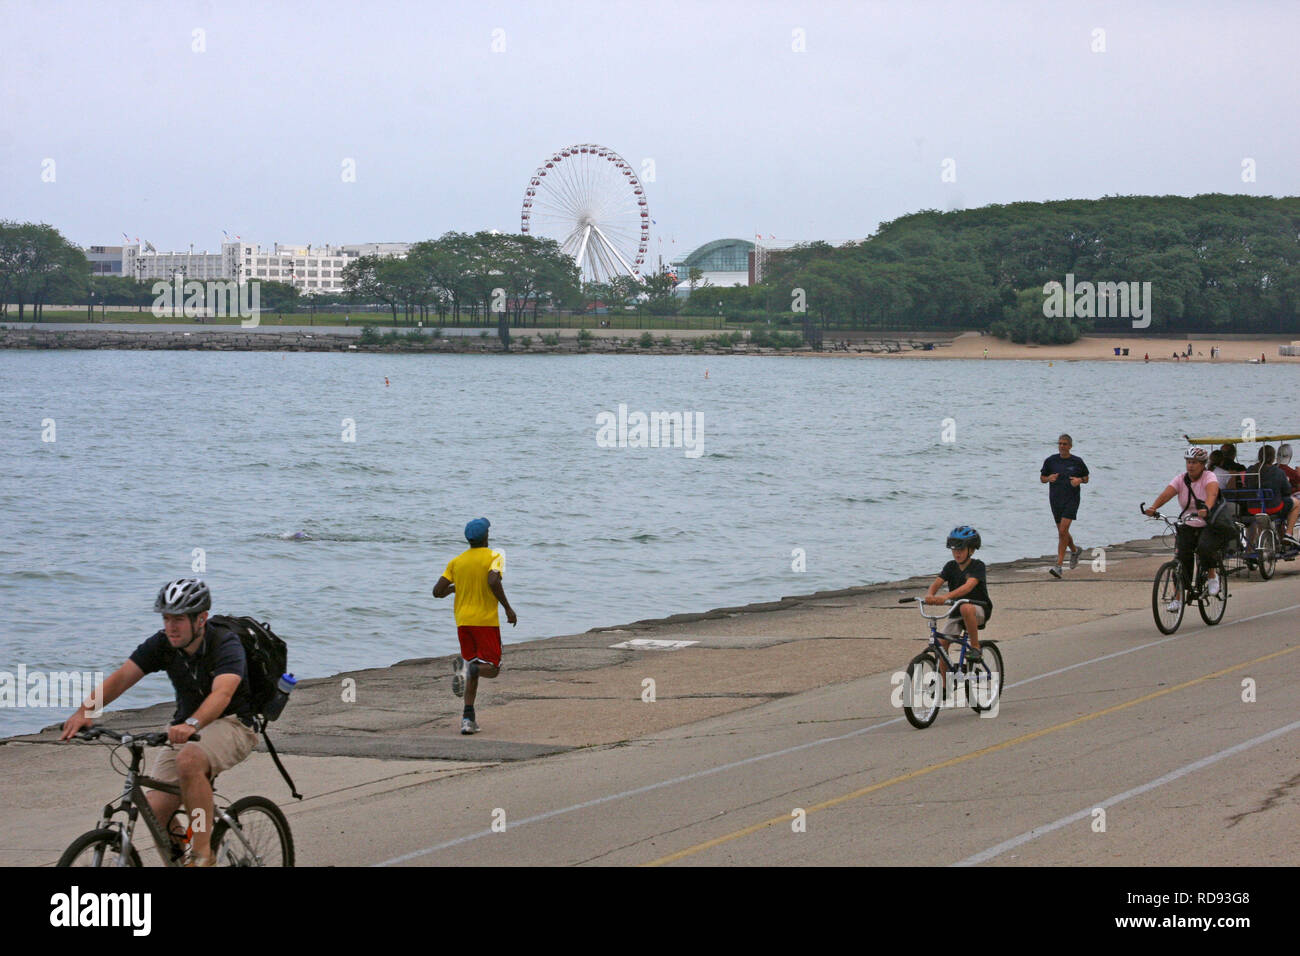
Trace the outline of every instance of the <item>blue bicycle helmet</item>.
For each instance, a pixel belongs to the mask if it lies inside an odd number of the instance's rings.
[[[947,537],[947,548],[960,547],[968,547],[972,552],[981,546],[981,538],[978,532],[972,526],[964,525],[953,529]]]

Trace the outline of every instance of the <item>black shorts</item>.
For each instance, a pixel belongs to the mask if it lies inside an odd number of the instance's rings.
[[[1054,521],[1059,524],[1061,518],[1067,518],[1073,521],[1077,519],[1077,513],[1079,504],[1078,500],[1063,502],[1049,501]]]

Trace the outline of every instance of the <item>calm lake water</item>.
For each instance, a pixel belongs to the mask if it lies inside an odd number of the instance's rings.
[[[461,550],[466,520],[484,514],[492,520],[492,544],[507,552],[506,588],[521,620],[505,639],[523,641],[629,621],[937,571],[945,560],[944,535],[957,523],[979,527],[990,563],[1054,550],[1055,536],[1038,468],[1066,430],[1094,476],[1085,488],[1076,538],[1085,548],[1155,533],[1137,513],[1181,467],[1184,433],[1237,434],[1248,416],[1265,432],[1297,429],[1296,370],[1285,365],[1205,365],[636,356],[436,356],[77,351],[0,351],[0,669],[109,671],[160,624],[151,603],[164,580],[188,574],[200,548],[218,610],[267,619],[289,643],[292,670],[305,677],[456,651],[451,603],[429,595],[447,560]],[[634,411],[699,413],[702,453],[683,448],[599,447],[597,415]],[[0,734],[31,730],[64,718],[66,709],[0,709]],[[139,705],[170,697],[166,676],[152,675],[124,700]],[[792,570],[794,549],[804,549],[806,571]],[[941,440],[951,417],[956,440]]]

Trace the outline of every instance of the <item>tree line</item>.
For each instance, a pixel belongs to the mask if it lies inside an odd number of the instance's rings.
[[[482,231],[470,234],[449,231],[440,238],[413,243],[404,259],[366,255],[343,268],[344,287],[355,301],[382,302],[390,307],[395,325],[400,313],[408,323],[417,318],[429,322],[436,313],[439,324],[459,323],[463,316],[496,316],[499,322],[521,325],[529,317],[535,325],[540,310],[552,308],[581,308],[583,297],[578,267],[554,240],[525,235]]]
[[[1149,332],[1300,332],[1300,199],[1213,194],[1194,197],[1142,196],[1001,205],[951,212],[923,211],[883,224],[869,239],[836,247],[820,242],[768,253],[761,282],[751,287],[718,288],[701,283],[698,270],[690,270],[691,295],[685,303],[674,295],[677,279],[667,274],[583,284],[576,266],[553,240],[517,234],[451,232],[413,245],[405,258],[366,256],[344,268],[344,294],[301,296],[316,303],[366,302],[387,306],[394,320],[446,323],[495,315],[501,326],[536,323],[539,311],[638,305],[652,314],[724,314],[728,319],[829,329],[982,329],[1019,341],[1071,341],[1083,332],[1132,330],[1132,318],[1109,308],[1046,313],[1043,286],[1069,278],[1095,286],[1150,283]],[[0,222],[0,315],[15,302],[21,319],[28,304],[38,319],[46,302],[88,301],[143,306],[153,302],[152,281],[92,275],[85,254],[46,224]],[[301,293],[288,284],[262,281],[261,300],[265,311],[293,311]]]
[[[1213,194],[1194,197],[1129,197],[999,205],[954,212],[922,211],[884,224],[867,240],[835,247],[819,242],[768,253],[762,281],[753,287],[702,290],[691,295],[692,306],[715,311],[720,301],[729,316],[756,318],[782,316],[787,322],[809,317],[824,328],[889,329],[983,329],[1022,341],[1069,341],[1092,328],[1118,331],[1133,328],[1130,317],[1099,314],[1051,317],[1043,315],[1044,285],[1071,276],[1090,283],[1151,282],[1151,332],[1300,332],[1300,199]]]

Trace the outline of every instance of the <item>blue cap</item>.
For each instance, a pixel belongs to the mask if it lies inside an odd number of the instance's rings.
[[[479,517],[468,522],[464,531],[466,539],[471,542],[486,537],[491,523],[484,517]]]

